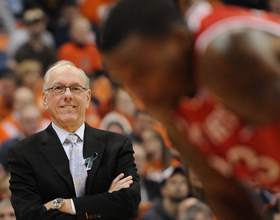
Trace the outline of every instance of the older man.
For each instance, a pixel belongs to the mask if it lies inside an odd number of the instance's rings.
[[[95,129],[85,123],[85,110],[89,106],[91,94],[88,78],[82,70],[75,67],[71,62],[63,61],[57,63],[46,72],[44,80],[43,105],[49,110],[52,117],[52,122],[47,129],[24,140],[9,149],[8,160],[10,165],[11,179],[12,203],[14,207],[17,219],[91,219],[95,218],[106,219],[129,219],[133,217],[137,210],[140,201],[139,178],[136,172],[131,141],[122,135]]]

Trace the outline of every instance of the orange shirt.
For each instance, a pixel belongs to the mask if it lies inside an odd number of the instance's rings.
[[[103,67],[101,55],[96,46],[92,44],[88,44],[81,47],[76,44],[72,42],[68,42],[64,44],[58,49],[58,60],[68,60],[74,63],[77,67],[82,69],[86,74],[90,74],[98,70],[103,70]]]
[[[109,77],[101,76],[100,76],[91,83],[91,88],[92,94],[91,92],[92,97],[98,101],[98,105],[97,110],[100,116],[103,117],[108,113],[113,110],[112,103],[112,99],[114,91],[111,81],[107,78]]]
[[[3,143],[4,142],[9,139],[10,139],[8,133],[4,130],[5,129],[0,126],[0,148]]]
[[[0,97],[0,121],[2,120],[9,115],[10,115],[13,109],[12,106],[10,107],[6,105],[5,104],[1,96]]]

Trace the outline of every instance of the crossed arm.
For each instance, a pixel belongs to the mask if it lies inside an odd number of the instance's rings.
[[[132,183],[133,183],[132,176],[130,176],[123,178],[125,174],[121,173],[113,180],[108,191],[110,193],[115,192],[113,191],[118,191],[124,188],[129,188]],[[59,211],[67,214],[71,214],[73,215],[77,213],[73,213],[72,202],[71,204],[71,199],[66,199],[65,198],[64,203],[59,210]],[[43,205],[45,206],[47,210],[52,209],[54,208],[53,201],[55,200],[53,200]]]

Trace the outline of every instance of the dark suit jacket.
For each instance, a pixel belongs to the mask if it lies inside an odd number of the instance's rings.
[[[137,211],[140,200],[140,194],[139,177],[136,171],[134,160],[131,140],[124,136],[111,132],[95,129],[86,124],[85,128],[84,143],[84,158],[90,157],[93,153],[98,152],[98,157],[93,163],[92,169],[88,171],[88,177],[86,183],[86,196],[75,198],[75,191],[73,182],[69,167],[69,161],[61,144],[59,139],[51,125],[45,130],[23,140],[8,149],[8,159],[11,174],[10,187],[12,194],[12,203],[16,213],[17,220],[41,220],[54,219],[61,220],[67,219],[71,220],[78,219],[121,219],[123,220],[132,218]],[[46,210],[43,204],[60,197],[63,198],[73,198],[77,215],[70,215],[62,213],[58,210]],[[132,175],[134,182],[130,188],[111,193],[107,192],[114,178],[122,172],[125,176]]]

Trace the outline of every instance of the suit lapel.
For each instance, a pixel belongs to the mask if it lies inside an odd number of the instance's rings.
[[[91,157],[92,155],[97,153],[97,157],[94,161],[92,167],[88,172],[88,175],[86,185],[86,193],[87,195],[90,194],[90,191],[94,177],[99,166],[104,150],[105,147],[103,143],[98,140],[99,137],[96,134],[96,132],[94,132],[94,128],[91,128],[87,123],[85,129],[83,153],[85,158]]]
[[[67,156],[56,133],[53,129],[51,125],[49,125],[47,129],[46,129],[42,139],[43,147],[41,148],[41,152],[43,155],[52,166],[57,173],[66,181],[68,185],[70,190],[73,191],[74,196],[75,194],[75,190],[72,177],[70,173],[69,165],[69,161]]]

